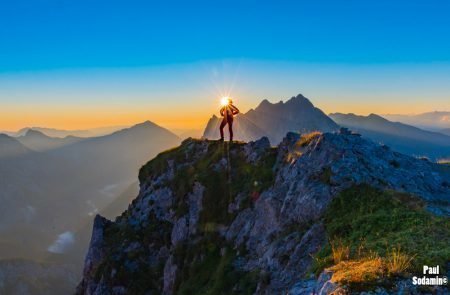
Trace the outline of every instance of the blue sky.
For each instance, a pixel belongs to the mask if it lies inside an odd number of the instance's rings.
[[[216,106],[217,89],[232,90],[232,95],[240,95],[241,102],[247,109],[263,98],[274,100],[284,99],[301,92],[327,111],[344,110],[359,112],[389,112],[392,103],[392,112],[415,112],[436,109],[450,109],[450,1],[91,1],[79,0],[27,1],[3,1],[0,5],[0,102],[9,113],[37,109],[42,112],[41,119],[18,121],[0,120],[0,130],[28,124],[59,124],[48,112],[70,112],[72,107],[81,110],[88,108],[108,111],[112,103],[132,117],[136,107],[151,109],[146,113],[136,114],[136,121],[147,116],[164,122],[164,112],[196,103],[205,105],[205,110],[194,114],[205,120]],[[85,124],[97,125],[115,123],[109,119]],[[398,105],[410,103],[410,108],[401,110]],[[179,123],[162,122],[174,126]]]
[[[1,49],[0,70],[4,72],[12,71],[63,68],[151,66],[152,65],[229,58],[240,58],[316,62],[372,63],[389,62],[429,62],[450,61],[450,1],[444,1],[229,1],[85,1],[53,0],[29,1],[2,1],[0,12]]]

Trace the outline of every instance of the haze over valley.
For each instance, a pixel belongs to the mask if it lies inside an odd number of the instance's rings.
[[[0,246],[2,259],[22,258],[34,261],[55,261],[72,266],[73,276],[78,278],[89,239],[93,217],[104,210],[106,215],[113,217],[125,209],[130,199],[137,191],[137,171],[141,165],[161,151],[176,146],[181,141],[176,135],[150,122],[145,122],[101,137],[83,138],[70,137],[60,138],[53,138],[32,130],[16,138],[0,135],[0,199],[3,205],[0,210],[0,231],[1,235]]]

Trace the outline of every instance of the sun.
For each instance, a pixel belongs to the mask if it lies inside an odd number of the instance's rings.
[[[229,102],[230,98],[228,97],[222,97],[221,100],[221,106],[225,106],[229,104]]]

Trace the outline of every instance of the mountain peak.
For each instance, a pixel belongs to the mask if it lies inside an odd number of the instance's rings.
[[[309,99],[308,99],[301,94],[297,94],[299,95],[293,97],[284,104],[288,105],[290,108],[291,106],[295,107],[310,108],[314,108],[314,106]]]
[[[293,97],[292,98],[292,99],[301,100],[305,100],[309,101],[309,99],[308,99],[302,94],[298,94],[297,96]]]
[[[131,127],[120,130],[113,133],[109,135],[106,135],[101,137],[93,138],[93,140],[97,140],[99,138],[111,138],[123,136],[130,138],[133,138],[133,140],[141,140],[145,137],[150,136],[162,136],[162,138],[169,139],[174,142],[180,139],[177,135],[167,129],[156,124],[148,120],[141,123],[136,124]]]
[[[131,127],[132,128],[149,127],[154,127],[158,126],[158,125],[149,120],[147,120],[141,123],[139,123]]]
[[[31,129],[26,130],[25,134],[22,136],[28,137],[45,138],[51,138],[43,133],[43,132],[33,129],[29,128]]]
[[[369,118],[373,118],[385,120],[384,118],[374,113],[370,113],[367,117]]]
[[[262,108],[260,107],[264,108],[269,107],[273,105],[268,99],[263,99],[257,107],[258,108]]]

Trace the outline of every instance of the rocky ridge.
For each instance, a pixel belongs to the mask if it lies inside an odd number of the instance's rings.
[[[310,294],[312,289],[315,293],[326,294],[340,287],[330,281],[330,273],[325,272],[317,278],[306,280],[311,274],[315,254],[323,248],[329,238],[324,218],[331,202],[347,189],[360,185],[365,185],[381,191],[396,191],[421,199],[428,214],[450,217],[450,171],[437,164],[403,155],[344,130],[337,133],[315,133],[302,136],[289,132],[277,148],[271,147],[267,138],[248,143],[222,143],[214,141],[189,139],[184,141],[180,147],[163,153],[145,165],[140,172],[140,193],[125,212],[113,222],[97,215],[81,281],[76,294],[218,294],[222,293],[261,294]]]

